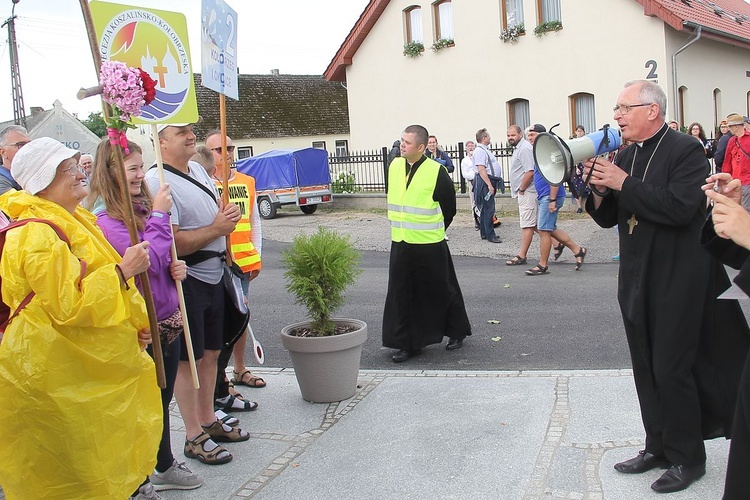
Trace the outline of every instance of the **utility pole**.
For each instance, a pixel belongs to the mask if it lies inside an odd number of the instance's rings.
[[[15,124],[26,127],[25,110],[20,77],[20,73],[18,61],[18,54],[15,30],[14,21],[16,17],[14,13],[15,7],[20,0],[12,0],[13,6],[11,16],[0,27],[8,26],[8,38],[10,58],[10,68],[12,91],[14,114],[14,120]]]

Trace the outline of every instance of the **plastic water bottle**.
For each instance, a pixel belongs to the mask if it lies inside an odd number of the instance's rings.
[[[491,194],[488,190],[488,193],[484,196],[484,200],[487,201],[491,198]]]

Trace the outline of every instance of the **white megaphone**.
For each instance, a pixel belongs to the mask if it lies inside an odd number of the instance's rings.
[[[615,151],[619,148],[621,143],[619,130],[614,130],[607,124],[600,130],[576,139],[564,140],[550,131],[538,134],[535,140],[533,150],[534,159],[542,176],[550,185],[557,186],[570,180],[574,173],[577,164],[584,160]]]

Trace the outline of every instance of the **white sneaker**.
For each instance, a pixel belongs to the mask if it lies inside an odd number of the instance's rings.
[[[203,479],[191,471],[184,463],[174,460],[172,466],[166,471],[162,473],[155,470],[150,479],[154,490],[158,491],[169,490],[191,490],[200,487],[203,483]]]
[[[166,500],[156,492],[151,482],[145,484],[140,486],[136,495],[129,497],[129,500]]]

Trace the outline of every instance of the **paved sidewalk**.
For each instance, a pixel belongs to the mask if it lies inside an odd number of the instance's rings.
[[[340,403],[311,404],[301,398],[292,369],[252,369],[264,377],[269,386],[262,389],[241,388],[244,395],[261,403],[257,412],[235,414],[252,436],[248,442],[226,445],[236,458],[229,464],[210,467],[182,456],[183,428],[176,407],[171,416],[174,455],[204,477],[206,483],[196,491],[162,491],[165,499],[352,499],[435,499],[512,499],[525,500],[548,499],[631,500],[663,498],[649,488],[662,472],[657,470],[640,475],[622,475],[612,469],[614,463],[634,456],[643,446],[643,434],[631,370],[486,372],[383,370],[360,372],[358,393],[351,399]],[[668,495],[669,500],[705,500],[721,498],[729,443],[722,439],[707,442],[707,474],[686,491]]]

